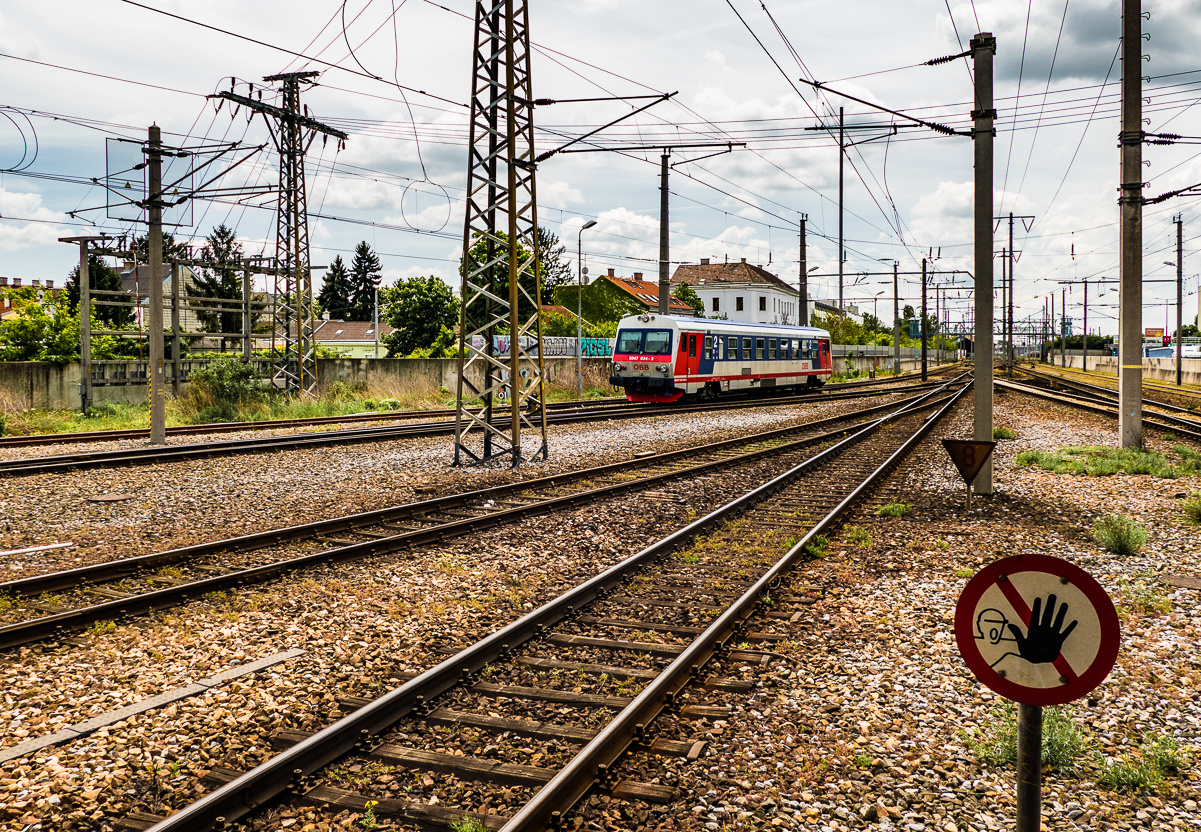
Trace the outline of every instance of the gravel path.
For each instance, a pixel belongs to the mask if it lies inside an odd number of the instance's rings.
[[[1123,612],[1123,651],[1111,679],[1068,711],[1091,745],[1076,772],[1049,773],[1045,784],[1047,829],[1194,829],[1201,825],[1195,769],[1167,778],[1143,795],[1098,788],[1096,753],[1112,759],[1136,752],[1144,734],[1173,738],[1196,757],[1201,747],[1197,591],[1164,587],[1166,574],[1201,575],[1201,534],[1178,519],[1176,495],[1201,490],[1201,481],[1072,477],[1012,466],[1017,451],[1116,441],[1114,426],[1098,418],[1001,394],[996,419],[1019,434],[997,450],[998,495],[964,512],[961,484],[937,445],[893,476],[886,488],[915,508],[899,521],[866,514],[851,521],[872,536],[866,549],[836,536],[828,559],[807,565],[796,581],[826,589],[778,649],[786,659],[754,672],[761,685],[752,697],[729,697],[736,714],[725,724],[704,728],[711,745],[697,763],[670,766],[682,799],[633,825],[626,810],[594,800],[576,819],[586,829],[903,829],[908,830],[1013,828],[1013,772],[978,762],[966,737],[996,723],[998,702],[969,675],[955,649],[949,621],[966,573],[1000,556],[1027,551],[1060,554],[1087,568],[1111,591]],[[236,595],[213,596],[161,616],[85,636],[78,645],[24,649],[0,657],[0,748],[179,686],[235,665],[297,646],[305,655],[63,745],[0,765],[0,830],[105,829],[130,810],[165,812],[204,792],[198,777],[213,765],[240,769],[267,758],[266,736],[277,728],[317,729],[331,720],[339,696],[373,696],[396,670],[420,670],[440,660],[436,647],[464,645],[729,496],[729,489],[714,481],[688,487],[688,506],[627,500],[530,527],[519,539],[502,529],[424,556],[339,565]],[[314,452],[223,460],[35,478],[5,500],[4,548],[73,539],[83,545],[61,561],[72,564],[230,535],[264,522],[274,525],[404,502],[428,482],[445,492],[627,457],[636,452],[717,437],[702,416],[552,430],[552,462],[518,471],[460,472],[446,468],[446,441]],[[1149,529],[1149,542],[1138,558],[1108,556],[1085,534],[1094,516],[1127,513]],[[263,827],[302,830],[363,829],[360,818],[286,809]],[[790,417],[766,408],[723,417],[722,436],[776,427]],[[135,501],[89,504],[81,496],[136,488]],[[1151,594],[1171,604],[1167,612],[1137,611],[1133,604]],[[10,571],[44,571],[54,553]],[[966,435],[970,418],[961,410],[950,434]],[[795,419],[815,418],[815,407],[790,409]]]

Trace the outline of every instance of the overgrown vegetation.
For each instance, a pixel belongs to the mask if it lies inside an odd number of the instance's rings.
[[[1181,502],[1181,509],[1186,521],[1194,525],[1201,525],[1201,493],[1196,493]]]
[[[906,515],[910,513],[913,505],[901,502],[890,502],[879,507],[876,512],[878,516],[882,516],[898,518]]]
[[[823,535],[815,535],[804,547],[804,553],[811,557],[818,558],[824,558],[828,555],[829,542],[828,538]]]
[[[848,542],[859,547],[864,548],[870,547],[872,543],[872,539],[869,533],[863,528],[856,526],[846,526],[843,531],[844,538]]]
[[[1121,473],[1137,475],[1146,474],[1159,478],[1175,479],[1182,476],[1201,475],[1201,456],[1182,445],[1176,445],[1171,449],[1180,461],[1173,461],[1158,452],[1124,448],[1118,449],[1102,446],[1076,446],[1064,448],[1053,453],[1032,450],[1019,453],[1015,459],[1016,464],[1023,466],[1035,465],[1054,473],[1069,473],[1093,476],[1107,476]]]
[[[1138,575],[1132,582],[1120,578],[1118,592],[1119,612],[1142,616],[1152,616],[1164,613],[1171,609],[1171,602],[1164,594],[1160,585],[1152,575]]]
[[[991,766],[1014,765],[1017,760],[1017,711],[1013,702],[1005,701],[1002,707],[991,709],[984,728],[963,735],[968,746],[982,764]],[[1042,761],[1044,766],[1059,771],[1070,771],[1076,769],[1078,757],[1088,748],[1087,739],[1076,725],[1069,710],[1064,707],[1052,706],[1043,709],[1042,737]]]
[[[1012,429],[1001,427],[994,427],[993,432],[993,440],[1011,440],[1016,438],[1016,433]]]
[[[1189,764],[1187,755],[1173,738],[1145,735],[1137,751],[1109,761],[1097,754],[1098,771],[1097,782],[1099,786],[1117,791],[1145,791],[1154,789],[1165,777],[1177,774]]]
[[[1147,532],[1132,519],[1119,515],[1110,515],[1098,519],[1094,524],[1092,531],[1093,539],[1108,551],[1114,554],[1127,556],[1137,554],[1147,540]]]

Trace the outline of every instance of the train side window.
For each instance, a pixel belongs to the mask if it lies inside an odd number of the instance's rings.
[[[748,361],[753,358],[752,343],[752,339],[748,337],[744,337],[742,340],[742,345],[741,355],[742,359]]]
[[[694,357],[698,355],[698,337],[695,333],[688,335],[688,342],[689,346],[688,353],[690,357]]]
[[[767,359],[776,359],[777,355],[777,339],[769,339],[768,344]]]
[[[763,360],[765,356],[765,338],[755,338],[755,358],[758,360]]]
[[[714,349],[713,347],[714,337],[710,335],[704,336],[703,358],[706,360],[712,360],[714,357]]]

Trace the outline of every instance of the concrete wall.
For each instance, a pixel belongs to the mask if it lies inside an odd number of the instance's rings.
[[[1175,383],[1176,377],[1176,362],[1174,358],[1144,358],[1142,362],[1144,378]],[[1118,357],[1090,353],[1088,359],[1088,371],[1116,375],[1118,371]],[[1186,358],[1181,361],[1183,384],[1201,385],[1201,359],[1192,359]],[[1083,369],[1083,358],[1078,354],[1074,356],[1070,352],[1067,356],[1067,367]],[[1055,354],[1054,366],[1060,366],[1059,355]]]

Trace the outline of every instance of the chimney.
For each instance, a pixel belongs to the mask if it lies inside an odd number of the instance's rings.
[[[47,289],[51,289],[54,288],[54,281],[49,279],[45,280],[45,285]]]
[[[126,271],[132,270],[134,267],[134,261],[130,260],[123,260],[123,269]]]
[[[34,287],[39,287],[40,285],[40,280],[38,279],[33,279],[30,284]]]
[[[711,265],[710,264],[710,259],[708,258],[701,258],[700,263],[700,265],[705,266]]]
[[[607,276],[610,277],[614,277],[615,275],[615,269],[613,268],[608,268],[607,272]]]
[[[9,281],[9,277],[0,276],[0,286],[7,286]]]
[[[746,261],[747,262],[745,257],[741,258],[741,263],[742,265],[746,265]]]
[[[13,287],[21,287],[22,283],[22,279],[14,277],[12,280]]]
[[[633,279],[636,281],[642,281],[643,276],[643,272],[635,272],[633,275]]]

